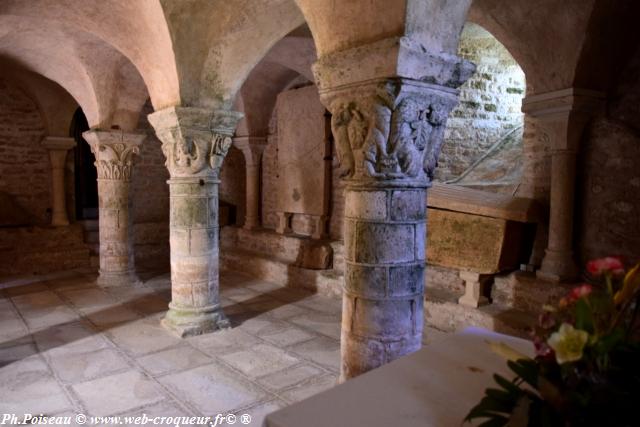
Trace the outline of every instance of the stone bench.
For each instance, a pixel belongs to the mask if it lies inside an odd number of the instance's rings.
[[[427,263],[439,266],[458,269],[461,279],[465,281],[465,293],[459,300],[460,304],[477,307],[488,302],[487,298],[483,295],[485,286],[496,273],[517,269],[521,263],[526,263],[532,250],[536,224],[543,220],[543,213],[540,205],[534,200],[470,189],[458,186],[435,183],[428,193]]]

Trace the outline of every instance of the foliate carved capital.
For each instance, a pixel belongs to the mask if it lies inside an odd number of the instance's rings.
[[[237,136],[233,138],[233,143],[235,147],[242,151],[247,167],[255,166],[259,165],[262,155],[267,144],[267,137],[247,136]]]
[[[140,146],[147,135],[143,133],[126,133],[122,131],[110,131],[90,130],[83,133],[83,137],[89,144],[96,160],[94,163],[97,169],[98,179],[130,181],[133,167],[133,156],[139,154]]]
[[[166,159],[166,165],[172,177],[195,177],[200,176],[217,178],[224,159],[232,143],[232,136],[238,121],[243,117],[241,113],[225,110],[218,110],[212,111],[198,108],[176,107],[172,107],[150,114],[148,118],[162,144],[162,149]]]
[[[458,92],[454,89],[405,79],[382,79],[382,80],[320,91],[321,98],[332,114],[332,130],[336,144],[336,149],[341,166],[343,179],[367,183],[419,186],[427,186],[431,183],[442,144],[447,117],[456,104]]]

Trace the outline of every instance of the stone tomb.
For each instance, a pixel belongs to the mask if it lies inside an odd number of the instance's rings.
[[[428,194],[427,259],[428,264],[459,269],[461,278],[465,281],[465,293],[459,300],[460,304],[477,307],[488,302],[483,290],[493,275],[502,271],[517,269],[521,263],[526,263],[532,247],[536,224],[542,220],[541,208],[534,200],[502,195],[455,186],[435,183]]]
[[[331,149],[327,131],[324,106],[320,103],[316,86],[308,86],[303,88],[286,91],[279,94],[277,100],[278,122],[278,150],[279,184],[278,212],[279,220],[277,231],[281,233],[294,233],[310,235],[318,239],[326,237],[326,226],[329,210],[329,200],[331,177]]]

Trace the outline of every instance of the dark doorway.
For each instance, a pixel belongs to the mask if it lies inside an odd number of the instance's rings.
[[[98,219],[97,171],[94,163],[94,158],[89,145],[82,136],[83,132],[89,130],[88,122],[81,108],[78,108],[74,115],[71,126],[71,136],[76,140],[75,159],[75,184],[76,218],[80,220]]]

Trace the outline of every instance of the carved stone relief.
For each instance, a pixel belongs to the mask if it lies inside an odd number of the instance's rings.
[[[415,181],[417,183],[428,183],[432,180],[443,138],[447,116],[456,103],[456,93],[423,85],[412,84],[405,88],[402,82],[380,82],[373,87],[358,86],[357,90],[335,91],[324,94],[332,113],[332,130],[336,140],[336,147],[342,170],[342,176],[347,179],[359,179],[380,181],[391,180]]]

